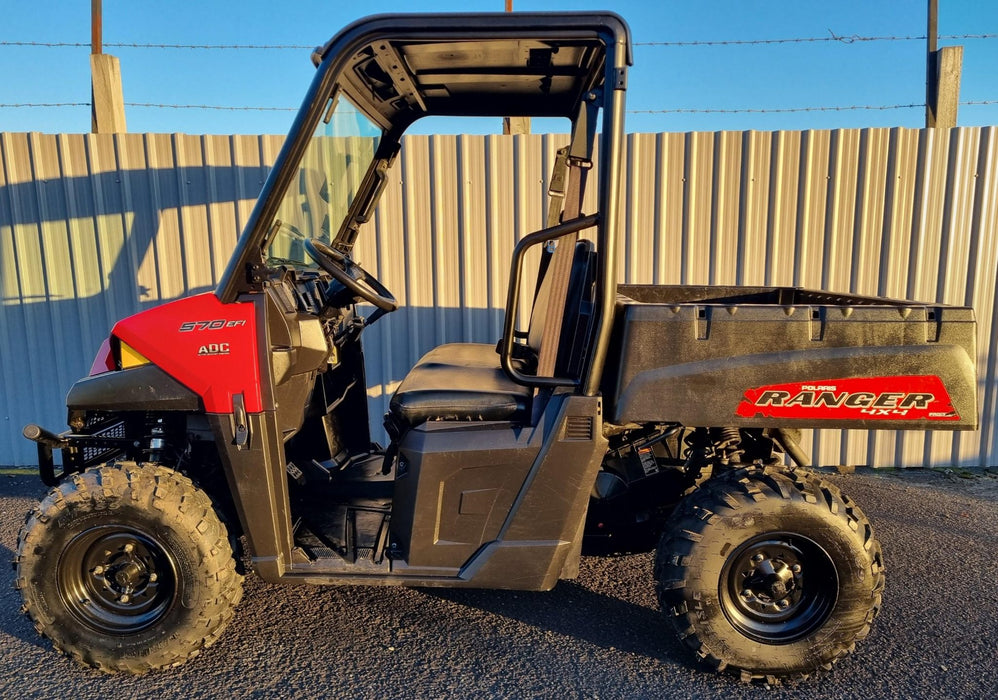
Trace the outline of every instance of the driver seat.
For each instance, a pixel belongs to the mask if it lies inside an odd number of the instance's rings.
[[[424,355],[406,376],[391,399],[386,424],[390,423],[389,430],[397,434],[429,420],[507,421],[529,422],[533,388],[516,384],[501,368],[495,345],[474,343],[452,343],[436,347]],[[569,280],[565,312],[560,333],[556,374],[566,374],[580,364],[578,347],[585,347],[590,325],[582,322],[587,301],[591,306],[596,257],[591,240],[581,240],[576,245]],[[522,357],[514,357],[513,362],[522,373],[533,373],[540,344],[551,282],[543,266],[534,301],[527,340]]]

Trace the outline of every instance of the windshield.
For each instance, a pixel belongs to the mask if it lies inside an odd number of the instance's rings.
[[[344,95],[340,93],[314,133],[288,191],[282,200],[275,219],[270,226],[266,258],[269,266],[284,264],[312,267],[315,263],[306,256],[303,243],[307,238],[316,238],[328,244],[337,231],[355,197],[374,156],[382,134],[382,129],[369,119]]]

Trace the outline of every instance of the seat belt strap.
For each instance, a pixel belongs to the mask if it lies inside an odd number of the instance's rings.
[[[554,375],[564,317],[565,306],[575,247],[579,237],[578,231],[556,239],[557,245],[545,274],[551,275],[547,308],[538,359],[537,376],[549,377]],[[588,142],[586,109],[583,105],[572,141],[564,159],[567,181],[564,197],[564,210],[560,221],[571,220],[580,217],[586,177],[591,166],[588,156]],[[548,216],[549,226],[559,222],[551,223],[558,212],[553,205]],[[557,184],[552,176],[552,190]],[[559,166],[556,161],[556,175]]]
[[[560,223],[567,188],[566,183],[568,172],[569,145],[557,150],[548,193],[549,197],[549,206],[546,227],[550,228]]]

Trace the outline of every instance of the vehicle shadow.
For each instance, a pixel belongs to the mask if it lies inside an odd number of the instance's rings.
[[[666,658],[687,668],[695,668],[688,653],[677,639],[669,623],[657,606],[651,607],[593,590],[583,583],[572,581],[562,581],[550,592],[525,592],[461,589],[422,589],[425,594],[453,603],[514,620],[538,629],[579,640],[607,650],[615,650],[656,660]],[[650,581],[614,582],[624,591],[651,587]]]

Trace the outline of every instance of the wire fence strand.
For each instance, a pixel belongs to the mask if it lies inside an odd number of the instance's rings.
[[[925,108],[925,103],[911,103],[909,104],[881,105],[812,106],[779,108],[681,108],[663,109],[629,110],[629,113],[642,114],[701,114],[774,113],[825,112],[866,110],[879,111],[920,108]]]
[[[296,107],[250,106],[222,105],[190,104],[169,104],[134,102],[124,102],[125,107],[145,108],[178,109],[214,110],[229,111],[261,111],[265,112],[278,111],[297,111]],[[91,102],[50,102],[48,103],[0,103],[0,108],[50,108],[73,107],[91,107]]]
[[[634,46],[685,47],[712,46],[736,46],[825,43],[855,44],[873,42],[904,41],[921,41],[926,39],[926,35],[900,35],[868,36],[856,34],[839,35],[830,30],[828,36],[760,39],[661,41],[634,42]],[[303,44],[194,44],[127,42],[104,42],[102,46],[112,48],[198,50],[313,50],[316,46]],[[0,40],[0,47],[84,48],[90,48],[92,44],[85,42],[57,42]],[[938,35],[938,40],[983,40],[998,39],[998,33],[965,34]]]
[[[168,49],[205,50],[312,50],[317,48],[313,45],[283,44],[178,44],[156,43],[116,42],[103,42],[101,46],[111,48]],[[0,41],[0,47],[30,47],[53,48],[91,48],[91,44],[87,42],[54,42],[32,41]]]
[[[909,104],[875,105],[808,106],[800,107],[770,108],[690,108],[640,109],[626,110],[631,114],[736,114],[747,113],[751,114],[869,110],[877,111],[924,108],[925,103],[909,103]],[[297,112],[295,107],[225,105],[149,103],[144,102],[125,102],[125,107],[168,109],[186,109],[232,111]],[[0,108],[38,108],[91,107],[91,102],[52,102],[48,103],[0,103]],[[998,100],[968,100],[959,102],[960,106],[998,105]]]
[[[687,108],[628,110],[628,113],[637,114],[750,114],[817,112],[855,111],[862,110],[879,111],[924,108],[926,103],[910,103],[909,104],[875,105],[812,106],[777,108]],[[974,100],[958,102],[960,106],[970,106],[993,105],[998,104],[998,100]]]
[[[0,108],[50,108],[73,107],[91,107],[91,102],[52,102],[50,103],[0,103]]]
[[[824,43],[856,44],[861,43],[895,41],[917,41],[926,40],[928,36],[920,35],[866,36],[854,34],[850,35],[837,35],[829,29],[829,36],[764,39],[740,40],[700,40],[684,41],[634,42],[635,46],[687,47],[708,46],[735,46],[758,45]],[[981,40],[998,38],[998,34],[990,33],[988,34],[960,34],[938,35],[938,40]]]
[[[192,109],[209,110],[232,111],[247,111],[280,112],[297,111],[298,108],[292,107],[258,106],[239,106],[217,105],[191,104],[168,104],[125,102],[125,107],[172,109]]]

